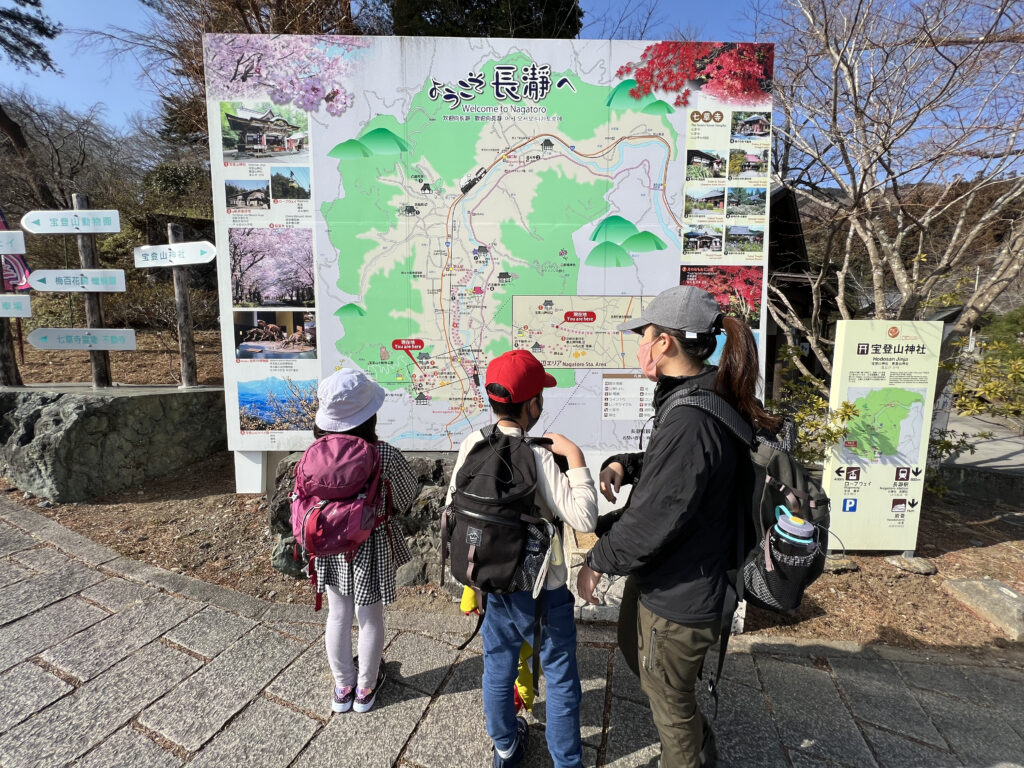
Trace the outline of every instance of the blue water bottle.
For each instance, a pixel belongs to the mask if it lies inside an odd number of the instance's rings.
[[[776,534],[796,544],[811,547],[816,544],[816,530],[813,524],[792,514],[786,506],[779,504],[776,508],[776,523],[774,527]]]

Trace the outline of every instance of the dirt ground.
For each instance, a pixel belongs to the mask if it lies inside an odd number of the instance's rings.
[[[917,553],[937,566],[937,575],[923,576],[904,572],[885,562],[886,554],[851,553],[859,571],[824,575],[809,589],[800,610],[790,618],[750,609],[746,629],[755,636],[785,635],[811,639],[877,642],[906,647],[974,648],[1010,644],[1001,631],[971,613],[941,589],[945,579],[990,577],[1024,592],[1024,507],[991,506],[971,498],[925,496],[919,529]],[[200,470],[191,467],[171,476],[88,503],[51,505],[39,499],[24,499],[22,493],[0,480],[0,490],[9,500],[25,504],[76,531],[133,558],[274,601],[310,602],[309,585],[278,573],[269,565],[271,542],[264,496],[234,493],[233,456],[228,451],[204,461]],[[112,355],[113,376],[117,383],[174,383],[178,375],[177,355],[171,340],[140,334],[138,353]],[[91,381],[88,358],[42,352],[26,347],[22,375],[27,383]],[[219,338],[215,332],[196,339],[200,383],[216,384],[221,382]],[[400,601],[453,612],[456,608],[436,586],[406,588]]]

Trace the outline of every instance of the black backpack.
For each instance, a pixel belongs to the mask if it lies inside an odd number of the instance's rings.
[[[696,407],[713,416],[750,451],[750,470],[740,484],[740,494],[749,493],[750,505],[741,504],[738,512],[736,569],[733,573],[734,594],[728,595],[724,606],[717,674],[708,684],[717,704],[717,682],[720,678],[736,605],[743,600],[769,610],[786,613],[798,607],[805,591],[823,572],[828,548],[828,530],[830,519],[830,501],[821,486],[792,454],[795,429],[791,421],[785,421],[776,435],[760,429],[756,432],[720,395],[708,390],[684,390],[670,396],[659,415],[659,422],[674,406]],[[813,542],[804,543],[788,537],[776,527],[777,511],[780,506],[811,524],[814,529]]]
[[[793,436],[792,422],[786,421],[777,435],[763,430],[753,431],[750,426],[722,397],[711,391],[698,389],[681,392],[668,398],[660,416],[661,420],[673,407],[686,406],[699,408],[716,418],[749,450],[751,462],[750,472],[741,485],[750,495],[750,505],[740,510],[737,562],[742,578],[735,578],[737,598],[775,612],[788,612],[799,606],[806,588],[823,573],[828,544],[830,501],[821,487],[792,454]],[[789,513],[810,523],[814,529],[813,544],[804,544],[780,534],[776,525],[779,507],[785,507]]]
[[[452,575],[458,582],[487,594],[503,594],[520,591],[531,591],[536,598],[543,586],[543,577],[554,530],[553,523],[543,517],[534,500],[537,482],[536,461],[531,445],[536,441],[517,435],[506,435],[495,426],[482,432],[484,437],[468,453],[455,479],[451,504],[442,513],[441,530],[442,580],[445,559],[450,558]]]
[[[459,648],[465,648],[479,631],[486,609],[487,595],[531,590],[536,602],[535,611],[532,669],[536,691],[541,635],[542,597],[552,539],[558,524],[544,517],[534,501],[537,482],[536,461],[532,446],[550,443],[549,439],[504,434],[496,426],[481,431],[484,437],[472,447],[456,476],[451,504],[443,510],[441,521],[441,583],[445,578],[445,559],[450,557],[452,575],[457,581],[478,591],[479,617],[473,633]]]

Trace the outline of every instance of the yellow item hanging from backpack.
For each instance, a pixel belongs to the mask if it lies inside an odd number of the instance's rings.
[[[533,675],[530,666],[530,661],[533,653],[531,645],[523,641],[518,666],[518,675],[515,683],[514,694],[517,712],[521,707],[531,712],[535,694],[533,683]],[[460,610],[467,615],[479,612],[479,601],[477,592],[470,587],[465,586],[460,600]]]

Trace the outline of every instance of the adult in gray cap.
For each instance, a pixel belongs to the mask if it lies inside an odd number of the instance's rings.
[[[639,593],[634,630],[628,625],[631,601],[624,595],[619,631],[625,653],[635,646],[632,662],[638,669],[642,688],[648,696],[662,746],[661,768],[694,768],[716,764],[713,736],[697,706],[694,686],[706,652],[720,634],[731,560],[735,558],[737,507],[744,500],[741,479],[750,465],[747,449],[713,415],[678,401],[686,395],[705,389],[716,393],[725,401],[720,407],[736,409],[752,426],[774,430],[780,421],[764,411],[755,395],[759,375],[757,347],[750,329],[741,321],[723,315],[711,294],[691,286],[676,286],[656,295],[637,317],[617,327],[641,335],[637,358],[641,371],[656,384],[654,424],[646,452],[617,455],[604,462],[600,476],[600,491],[612,502],[623,484],[634,486],[624,509],[609,516],[610,528],[599,522],[600,537],[578,575],[579,595],[596,604],[593,593],[601,574],[629,575],[626,592]],[[723,329],[727,336],[719,366],[707,365]]]

